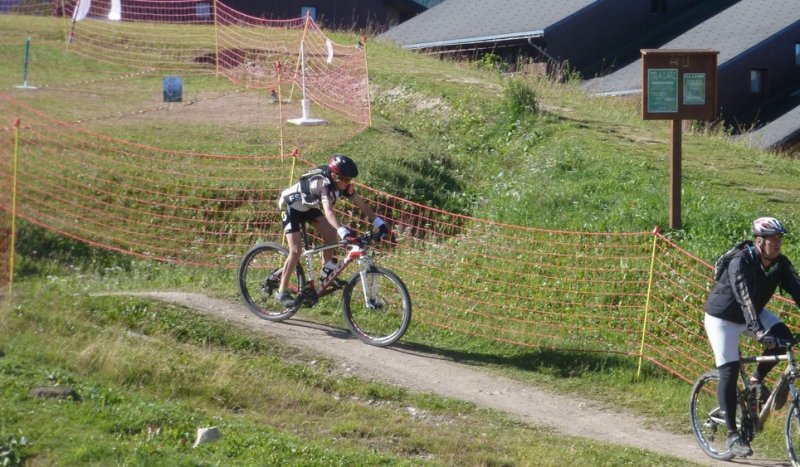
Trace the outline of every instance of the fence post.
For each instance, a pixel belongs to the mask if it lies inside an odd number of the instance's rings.
[[[13,162],[12,185],[11,227],[10,238],[9,269],[9,279],[8,294],[10,298],[12,294],[14,276],[15,250],[16,230],[16,208],[17,204],[16,199],[17,188],[18,168],[19,129],[20,125],[20,119],[16,118],[13,125],[14,129],[14,149]]]
[[[19,89],[36,89],[36,87],[28,84],[28,77],[30,60],[29,59],[30,55],[30,51],[31,37],[27,37],[25,44],[23,63],[23,84],[14,86]]]
[[[219,34],[218,27],[219,29],[218,6],[218,2],[215,0],[213,3],[213,17],[214,25],[215,47],[215,77],[219,79],[220,71],[220,59],[219,38]]]
[[[660,229],[657,225],[653,231],[653,245],[652,249],[646,301],[644,317],[643,318],[642,332],[639,361],[637,372],[637,379],[640,377],[643,361],[644,348],[646,333],[653,283],[656,250],[658,238],[658,234],[660,233]]]

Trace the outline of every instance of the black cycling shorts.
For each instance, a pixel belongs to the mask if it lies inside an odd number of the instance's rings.
[[[300,231],[300,223],[307,222],[313,221],[324,215],[321,210],[313,208],[306,211],[299,211],[288,205],[285,210],[281,212],[281,217],[284,234],[287,234]]]

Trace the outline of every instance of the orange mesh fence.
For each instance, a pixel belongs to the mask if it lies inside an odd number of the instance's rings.
[[[643,357],[689,382],[693,382],[700,372],[713,367],[714,359],[703,326],[703,303],[713,284],[713,269],[711,265],[693,256],[659,234],[654,257],[653,278],[647,314],[647,327],[643,342]],[[793,303],[782,297],[776,296],[768,305],[769,309],[779,315],[792,329],[797,329],[798,313]],[[760,354],[761,349],[751,340],[745,339],[742,345],[742,353]]]
[[[359,185],[359,190],[391,224],[395,240],[382,246],[381,262],[406,281],[414,303],[414,324],[520,346],[623,354],[644,359],[688,381],[714,364],[702,326],[703,302],[711,285],[711,267],[657,233],[582,233],[518,227],[452,214]],[[30,107],[0,93],[0,151],[0,284],[9,281],[11,188],[17,186],[17,216],[42,227],[100,247],[157,260],[224,268],[236,267],[246,248],[259,241],[281,241],[276,199],[312,163],[286,155],[293,146],[313,147],[299,127],[282,128],[284,116],[258,117],[256,124],[277,120],[279,129],[259,136],[267,142],[256,155],[210,154],[165,149],[110,137],[76,124],[81,117],[65,108],[61,119],[37,110],[39,99],[64,98],[63,89],[49,88],[29,97]],[[96,59],[144,69],[116,79],[148,75],[155,66],[186,72],[221,73],[235,83],[259,90],[258,97],[238,93],[237,109],[240,116],[248,104],[267,108],[267,88],[275,87],[281,101],[299,96],[304,85],[306,97],[325,108],[347,116],[358,128],[346,128],[321,144],[347,139],[369,121],[365,55],[360,48],[334,45],[306,18],[281,23],[246,17],[218,3],[211,20],[185,2],[140,2],[123,4],[120,22],[91,18],[108,14],[110,2],[93,2],[87,19],[75,22],[71,49]],[[370,227],[344,203],[339,208],[342,221],[360,231]],[[798,315],[786,300],[775,299],[769,306],[792,324]],[[115,109],[135,109],[143,98],[134,94],[112,98]],[[102,122],[102,105],[83,100],[80,112]],[[154,103],[152,109],[135,113],[139,124],[163,110]],[[113,78],[92,91],[113,93]],[[13,179],[15,143],[19,142],[18,177]],[[16,117],[22,121],[18,141],[10,124]],[[177,120],[179,113],[174,107],[160,118]],[[214,101],[217,95],[207,94],[203,103]],[[230,95],[209,85],[222,98]],[[121,120],[106,118],[114,126]]]
[[[262,156],[226,156],[169,151],[110,138],[104,135],[79,129],[22,106],[7,98],[0,99],[0,108],[5,116],[12,112],[21,115],[17,186],[17,213],[19,217],[49,229],[92,244],[126,253],[168,261],[205,265],[233,266],[244,249],[260,235],[275,234],[274,224],[277,218],[275,203],[279,191],[291,176],[292,159],[278,154]],[[12,178],[13,143],[4,132],[0,177],[5,183]],[[10,204],[9,189],[3,189],[2,205],[8,212]]]
[[[274,90],[283,99],[304,98],[364,126],[370,123],[366,54],[364,48],[355,44],[347,46],[336,44],[326,37],[310,17],[287,20],[269,20],[247,16],[219,2],[191,2],[183,0],[123,0],[113,21],[114,1],[72,0],[65,3],[64,16],[72,19],[68,36],[69,50],[107,63],[147,70],[158,70],[184,74],[221,74],[237,84],[258,89]]]
[[[398,272],[410,289],[417,311],[415,321],[451,331],[519,345],[540,347],[636,354],[642,327],[643,306],[650,258],[650,236],[645,233],[627,234],[601,234],[566,232],[523,228],[458,216],[387,196],[379,201],[380,210],[392,220],[399,239],[389,266]]]
[[[522,346],[621,354],[640,357],[688,381],[714,363],[702,326],[702,305],[711,284],[711,267],[656,233],[585,233],[526,228],[452,214],[359,185],[359,190],[391,224],[395,240],[384,245],[379,262],[398,273],[408,286],[415,305],[415,324]],[[129,254],[158,260],[226,268],[236,267],[246,248],[259,241],[281,241],[276,199],[279,193],[312,164],[302,159],[279,154],[256,156],[201,154],[171,151],[114,139],[60,122],[0,95],[2,115],[21,115],[16,211],[20,218],[85,242]],[[14,133],[10,124],[0,130],[0,205],[4,214],[0,261],[8,265],[8,219],[11,208]],[[344,202],[339,213],[344,223],[362,231],[370,227]],[[788,301],[774,300],[771,308],[793,322]]]

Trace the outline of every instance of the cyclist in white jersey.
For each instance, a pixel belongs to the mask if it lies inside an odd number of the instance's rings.
[[[314,227],[325,243],[334,243],[338,238],[352,242],[357,240],[350,230],[339,222],[333,209],[335,202],[341,197],[347,198],[370,220],[379,231],[380,238],[389,234],[389,230],[383,219],[375,214],[373,210],[357,192],[351,182],[359,173],[354,161],[345,155],[335,154],[329,160],[327,165],[320,166],[308,173],[303,175],[298,182],[282,192],[278,201],[284,232],[290,250],[284,265],[284,271],[294,271],[298,263],[302,247],[302,241],[300,233],[300,224],[306,222]],[[275,299],[287,307],[295,305],[295,298],[287,291],[291,274],[283,274],[279,289],[276,293]],[[322,253],[326,263],[333,257],[333,250],[327,250]]]

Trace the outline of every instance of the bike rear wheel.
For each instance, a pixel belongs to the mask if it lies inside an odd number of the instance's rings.
[[[795,401],[790,401],[790,405],[788,410],[785,428],[785,437],[787,449],[793,466],[797,467],[800,466],[800,408]]]
[[[706,373],[699,377],[692,389],[689,402],[689,416],[695,438],[698,444],[707,455],[712,458],[726,461],[732,459],[734,456],[727,447],[727,440],[728,430],[724,418],[724,414],[720,408],[717,395],[717,388],[719,381],[719,371],[714,370]],[[742,417],[737,412],[737,418]]]
[[[272,321],[281,321],[289,318],[296,313],[300,304],[288,308],[275,300],[274,296],[279,287],[284,262],[288,254],[288,250],[279,244],[271,243],[257,244],[245,254],[240,264],[238,272],[238,283],[241,296],[251,312],[260,318]],[[305,284],[305,277],[302,268],[299,263],[290,282],[289,289],[296,297]]]
[[[406,331],[411,321],[412,309],[411,299],[406,287],[400,278],[392,272],[384,268],[374,267],[364,273],[366,284],[362,279],[362,273],[355,274],[344,287],[342,299],[344,318],[354,335],[367,344],[381,347],[391,345],[400,339]]]

